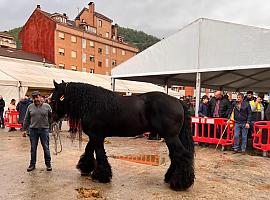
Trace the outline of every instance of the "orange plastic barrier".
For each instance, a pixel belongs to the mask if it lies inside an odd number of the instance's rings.
[[[264,152],[270,151],[270,121],[259,121],[254,123],[253,138],[253,148],[261,150]]]
[[[11,128],[22,128],[22,125],[18,122],[19,114],[17,111],[5,111],[4,118],[5,122],[5,126]]]
[[[191,121],[192,125],[192,128],[194,132],[193,140],[196,142],[211,144],[219,144],[223,146],[228,146],[233,144],[233,140],[234,130],[233,125],[234,127],[234,121],[229,121],[228,119],[222,118],[210,118],[196,117],[192,117]],[[221,137],[223,133],[223,137],[221,139]]]

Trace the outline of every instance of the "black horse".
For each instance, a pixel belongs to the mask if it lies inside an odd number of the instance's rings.
[[[146,132],[157,133],[164,138],[169,150],[169,155],[171,160],[171,164],[165,176],[165,182],[170,183],[170,187],[175,190],[184,190],[190,187],[194,182],[195,177],[193,164],[194,160],[194,144],[192,139],[190,123],[190,116],[187,107],[179,100],[164,93],[158,92],[151,92],[135,96],[121,96],[114,92],[88,84],[80,83],[67,83],[63,82],[59,84],[54,82],[55,88],[52,97],[53,121],[56,122],[66,114],[71,121],[77,126],[81,125],[83,132],[89,136],[89,141],[77,165],[82,175],[90,175],[91,173],[92,178],[104,183],[110,182],[112,175],[111,167],[108,162],[104,146],[104,141],[105,137],[117,136],[122,137],[132,137]],[[94,158],[94,151],[96,155]]]

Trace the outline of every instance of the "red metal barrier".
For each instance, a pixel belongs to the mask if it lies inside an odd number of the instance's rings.
[[[256,149],[262,150],[264,152],[270,151],[270,121],[259,121],[254,123],[253,138],[253,147]]]
[[[226,146],[234,144],[233,143],[234,127],[233,129],[234,122],[224,118],[210,118],[196,117],[192,117],[191,121],[194,132],[193,140],[196,142],[206,143],[211,144],[219,144],[223,146]],[[223,137],[221,139],[221,137],[223,133]]]
[[[4,118],[5,122],[5,126],[11,128],[22,128],[22,125],[18,122],[19,114],[17,111],[5,111]]]

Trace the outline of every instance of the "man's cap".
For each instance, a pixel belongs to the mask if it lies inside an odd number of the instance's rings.
[[[32,94],[32,96],[36,96],[40,95],[40,92],[38,91],[33,91]]]

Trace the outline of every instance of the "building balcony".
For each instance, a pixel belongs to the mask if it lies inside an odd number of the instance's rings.
[[[86,31],[92,33],[96,34],[97,33],[97,29],[94,27],[87,25],[86,24],[85,29]]]

